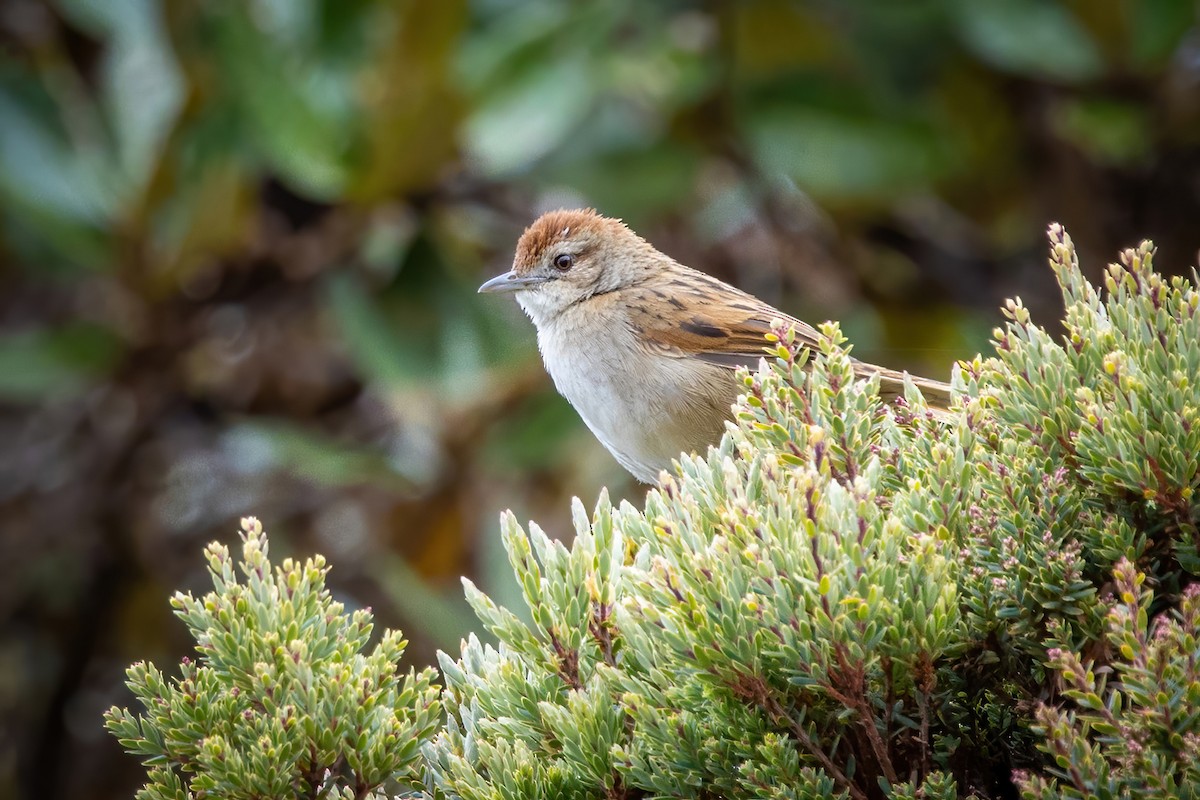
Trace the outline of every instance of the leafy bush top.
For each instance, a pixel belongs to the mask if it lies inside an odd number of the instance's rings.
[[[1167,797],[1200,797],[1200,592],[1196,588],[1200,472],[1200,298],[1194,282],[1154,274],[1148,242],[1108,268],[1103,295],[1082,278],[1067,234],[1051,226],[1052,259],[1067,305],[1063,342],[1033,323],[1019,300],[1009,303],[993,357],[961,365],[955,376],[959,406],[949,415],[931,413],[914,387],[893,408],[882,405],[874,381],[856,381],[836,326],[827,324],[819,352],[808,353],[780,326],[771,336],[771,358],[751,375],[727,436],[704,459],[688,456],[639,509],[601,499],[591,517],[575,502],[576,541],[569,547],[505,515],[503,537],[527,607],[528,621],[466,583],[468,599],[496,645],[470,637],[458,658],[442,654],[444,726],[434,734],[428,715],[435,704],[424,673],[377,702],[394,704],[395,727],[355,726],[339,774],[359,776],[356,748],[371,753],[371,781],[417,775],[411,749],[423,741],[425,795],[467,798],[647,797],[744,798]],[[214,562],[217,590],[203,605],[176,600],[200,641],[203,667],[186,666],[182,682],[170,687],[144,666],[130,673],[148,717],[113,711],[109,723],[133,750],[159,760],[151,779],[179,788],[177,774],[195,774],[189,791],[212,791],[200,776],[218,767],[211,754],[233,735],[254,759],[254,742],[290,742],[287,715],[265,697],[258,660],[305,686],[321,686],[341,673],[301,670],[331,652],[318,626],[263,643],[250,657],[241,637],[263,637],[252,623],[289,597],[235,585]],[[250,727],[239,731],[172,711],[189,694],[235,703]],[[351,632],[341,661],[366,641]],[[292,787],[318,787],[303,771]],[[286,796],[265,785],[256,796]],[[379,732],[398,736],[379,748]]]
[[[129,669],[129,686],[147,711],[141,716],[113,707],[106,716],[107,726],[129,751],[144,758],[150,775],[138,798],[248,798],[315,797],[361,798],[421,780],[419,745],[436,730],[440,709],[432,668],[400,676],[397,665],[406,645],[399,632],[387,631],[372,649],[365,651],[373,629],[369,610],[347,614],[323,586],[328,567],[320,555],[301,564],[288,558],[274,570],[268,560],[267,540],[257,519],[244,519],[240,582],[228,549],[214,542],[206,552],[215,590],[198,599],[179,592],[171,603],[196,639],[199,661],[184,660],[180,678],[169,682],[153,664],[137,663]]]

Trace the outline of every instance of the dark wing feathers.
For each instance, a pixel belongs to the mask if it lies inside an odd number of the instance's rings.
[[[817,333],[812,327],[783,313],[761,301],[702,273],[689,271],[684,277],[672,277],[659,286],[639,287],[652,302],[630,304],[630,323],[643,334],[645,341],[662,352],[683,357],[691,357],[732,369],[743,366],[753,368],[764,355],[768,344],[764,338],[775,319],[796,326],[799,337],[807,344],[816,345]],[[663,303],[667,304],[669,313],[662,313]]]
[[[694,358],[725,368],[756,367],[768,344],[763,336],[771,331],[772,322],[777,319],[795,327],[797,338],[806,346],[815,347],[820,336],[812,326],[794,318],[755,298],[702,273],[690,271],[685,278],[670,278],[661,285],[638,287],[654,302],[634,303],[629,308],[629,321],[642,335],[647,344],[665,354]],[[879,374],[881,381],[881,394],[886,400],[902,395],[905,374],[855,360],[855,371],[862,377]],[[930,405],[945,409],[950,403],[949,385],[941,382],[913,376],[912,381],[921,391]],[[661,313],[663,301],[671,307],[669,314]]]

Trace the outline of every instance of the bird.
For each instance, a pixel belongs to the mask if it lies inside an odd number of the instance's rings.
[[[682,264],[653,246],[621,221],[588,209],[558,209],[541,215],[520,235],[511,270],[482,283],[479,293],[511,293],[536,327],[538,345],[546,368],[558,392],[568,400],[591,431],[625,469],[641,482],[656,485],[663,471],[684,453],[702,453],[720,441],[738,395],[746,389],[737,379],[737,367],[753,368],[765,354],[766,336],[778,320],[795,328],[797,341],[815,349],[820,336],[814,327],[716,278]],[[887,400],[902,395],[906,374],[855,360],[854,369],[859,377],[880,376],[880,396]],[[951,387],[936,380],[912,377],[932,408],[948,408]]]

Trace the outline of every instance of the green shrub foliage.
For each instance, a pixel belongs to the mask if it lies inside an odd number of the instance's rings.
[[[198,660],[184,659],[180,678],[168,682],[153,664],[137,663],[128,670],[128,685],[146,710],[141,716],[115,707],[106,714],[106,725],[130,752],[145,759],[149,780],[138,796],[142,800],[197,798],[346,798],[387,797],[397,790],[418,786],[422,776],[420,746],[436,731],[441,713],[432,669],[400,675],[397,664],[406,644],[399,633],[387,630],[370,652],[363,652],[372,633],[371,613],[363,609],[347,615],[325,588],[326,565],[320,555],[302,564],[288,559],[274,569],[268,559],[267,539],[257,519],[243,519],[242,582],[227,548],[214,542],[206,551],[214,590],[200,599],[179,593],[171,603],[197,641]]]
[[[914,387],[894,407],[881,404],[874,381],[857,381],[836,325],[825,325],[820,350],[808,353],[782,325],[770,337],[769,358],[751,375],[727,437],[703,459],[686,457],[639,508],[601,498],[591,517],[575,502],[575,540],[569,547],[505,515],[502,535],[526,605],[520,613],[501,607],[468,582],[467,597],[495,644],[471,636],[457,658],[442,653],[444,727],[429,737],[429,677],[387,698],[404,725],[382,749],[374,733],[337,740],[371,754],[402,753],[387,769],[413,776],[412,748],[422,746],[426,795],[460,798],[1038,798],[1197,797],[1200,791],[1200,593],[1197,588],[1200,456],[1200,299],[1195,282],[1155,275],[1148,242],[1108,267],[1101,293],[1083,279],[1067,234],[1051,226],[1052,262],[1066,302],[1065,336],[1034,325],[1019,300],[1008,304],[993,357],[961,365],[955,375],[959,405],[949,414],[930,411]],[[141,720],[114,711],[109,722],[130,749],[194,773],[193,792],[231,735],[248,744],[274,735],[288,748],[288,717],[271,704],[249,714],[257,728],[228,732],[229,694],[263,692],[257,664],[318,664],[322,650],[303,634],[275,642],[262,656],[239,657],[238,636],[284,597],[240,588],[225,576],[203,605],[179,598],[181,613],[200,638],[203,666],[185,665],[183,680],[170,688],[150,668],[134,667],[131,682],[150,714]],[[186,708],[186,697],[207,701],[204,723]],[[169,786],[169,768],[157,765],[151,778]],[[328,678],[312,666],[317,695]],[[236,605],[248,590],[260,605]],[[284,796],[265,784],[257,796]]]

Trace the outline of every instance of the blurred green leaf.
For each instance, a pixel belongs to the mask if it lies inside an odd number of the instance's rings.
[[[1171,59],[1189,31],[1193,31],[1196,23],[1196,6],[1192,0],[1140,0],[1129,13],[1131,45],[1130,56],[1137,66],[1152,69],[1159,68]]]
[[[483,456],[496,471],[527,470],[547,468],[560,460],[562,455],[571,448],[571,436],[578,428],[577,415],[568,403],[556,393],[546,392],[531,396],[520,408],[508,413],[502,424],[495,426],[487,440]]]
[[[1095,79],[1102,73],[1104,65],[1099,50],[1088,33],[1062,4],[1045,0],[974,0],[974,2],[950,4],[956,10],[960,36],[967,47],[981,59],[1007,72],[1030,77],[1075,82]]]
[[[785,175],[795,180],[805,190],[827,201],[885,195],[917,188],[941,176],[950,166],[953,153],[926,128],[873,117],[852,115],[807,108],[793,107],[759,111],[752,114],[746,123],[752,145],[763,169],[770,175]]]
[[[240,453],[239,462],[258,463],[284,469],[296,475],[326,486],[353,486],[367,484],[382,484],[398,491],[411,488],[411,484],[383,452],[361,445],[348,444],[284,420],[242,422],[231,427],[225,435],[234,450]]]
[[[148,249],[152,257],[149,264],[160,285],[173,289],[188,278],[195,269],[244,246],[254,227],[258,198],[257,191],[250,184],[251,178],[237,161],[226,153],[218,151],[206,154],[164,191],[161,200],[155,192],[150,195],[153,212],[149,221]]]
[[[488,340],[477,321],[478,315],[462,301],[456,292],[448,291],[440,297],[439,356],[437,363],[438,369],[428,376],[439,383],[442,390],[451,397],[472,397],[488,384],[485,378],[486,368],[492,356],[487,345]],[[471,295],[468,302],[477,301],[477,296]]]
[[[133,185],[142,185],[159,159],[163,144],[182,106],[184,89],[183,78],[166,33],[159,0],[110,0],[101,4],[84,0],[62,0],[56,5],[74,21],[109,43],[102,66],[102,102],[115,137],[120,166]]]
[[[104,228],[117,214],[121,183],[111,167],[108,153],[97,143],[67,140],[60,125],[46,117],[55,107],[52,100],[42,95],[42,101],[50,100],[50,108],[35,109],[33,103],[0,85],[0,200],[0,212],[32,227],[42,245],[70,261],[89,266],[104,255]],[[74,109],[74,115],[89,116],[90,109]]]
[[[290,50],[253,23],[245,11],[230,9],[214,18],[217,52],[226,74],[225,86],[235,94],[240,111],[263,155],[284,180],[312,197],[327,199],[337,195],[347,179],[345,159],[351,141],[346,121],[339,116],[334,102],[318,102],[323,77],[320,65],[300,51]]]
[[[465,126],[465,139],[468,150],[483,174],[499,176],[518,172],[557,148],[572,130],[583,121],[593,104],[596,88],[588,62],[582,54],[573,54],[556,62],[534,64],[512,84],[485,98]]]
[[[556,169],[548,169],[547,174],[553,182],[572,187],[586,196],[600,209],[619,209],[625,218],[634,220],[641,216],[670,210],[694,182],[701,162],[699,153],[687,147],[662,144],[650,148],[624,151],[578,160]],[[632,184],[638,185],[638,192],[631,194],[628,187]]]
[[[402,264],[416,233],[416,222],[411,216],[395,213],[384,213],[373,216],[363,238],[360,253],[364,266],[380,279],[392,279]]]
[[[1100,100],[1092,101],[1081,99],[1065,101],[1056,108],[1052,120],[1057,133],[1074,144],[1096,162],[1121,166],[1132,166],[1148,156],[1152,141],[1152,125],[1143,108],[1133,104]]]
[[[114,369],[124,352],[119,339],[108,329],[84,323],[76,323],[57,330],[40,330],[0,335],[0,399],[26,403],[37,403],[74,394],[106,376]]]
[[[480,389],[487,364],[497,356],[506,331],[491,331],[495,326],[489,323],[488,309],[473,288],[446,276],[435,247],[419,237],[406,252],[408,260],[395,281],[381,297],[370,294],[357,274],[345,272],[332,276],[328,284],[330,306],[348,351],[362,372],[391,389],[436,389],[444,398],[469,397]]]
[[[366,375],[387,386],[400,387],[421,385],[430,377],[425,358],[421,356],[420,349],[399,335],[397,328],[382,312],[355,275],[344,272],[332,276],[328,283],[330,307],[351,356]]]

